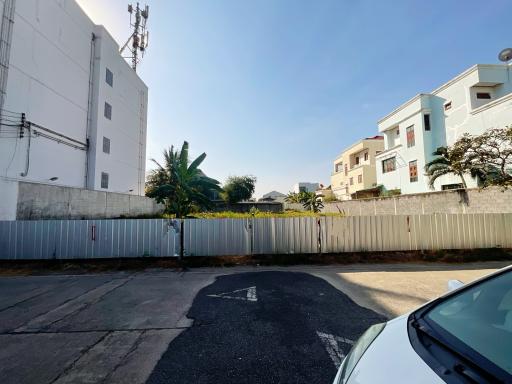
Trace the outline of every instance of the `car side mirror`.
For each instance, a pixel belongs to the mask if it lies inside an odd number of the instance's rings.
[[[447,284],[448,288],[448,292],[454,291],[455,290],[463,286],[465,284],[459,280],[452,279],[454,280],[449,280]]]

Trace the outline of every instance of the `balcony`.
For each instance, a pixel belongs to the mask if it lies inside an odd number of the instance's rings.
[[[376,159],[379,159],[384,156],[392,154],[398,151],[402,148],[402,143],[391,148],[385,150],[376,155]]]

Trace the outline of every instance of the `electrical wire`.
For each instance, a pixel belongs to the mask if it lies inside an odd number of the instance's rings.
[[[57,142],[58,143],[66,145],[74,148],[80,150],[86,150],[87,148],[88,147],[84,146],[83,147],[70,143],[67,142],[52,136],[48,135],[36,130],[33,130],[33,132],[36,137],[38,136],[46,138]]]
[[[17,112],[13,111],[3,108],[1,110],[2,113],[6,112],[14,114],[18,114],[20,115],[23,113],[21,112]]]

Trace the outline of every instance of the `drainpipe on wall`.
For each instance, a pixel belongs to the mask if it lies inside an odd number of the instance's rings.
[[[5,0],[3,8],[2,19],[0,29],[0,119],[3,111],[6,95],[6,91],[10,57],[10,50],[12,42],[12,32],[14,20],[15,8],[15,0]]]
[[[92,32],[91,37],[90,58],[89,75],[88,98],[87,112],[86,133],[86,142],[87,146],[86,150],[85,173],[85,183],[84,187],[87,189],[93,189],[89,187],[89,168],[90,146],[90,133],[92,121],[92,109],[93,87],[94,66],[95,46],[96,35]]]

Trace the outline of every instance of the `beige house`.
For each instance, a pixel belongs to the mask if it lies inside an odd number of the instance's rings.
[[[382,136],[375,136],[370,138],[366,138],[359,141],[352,145],[340,154],[334,161],[334,168],[331,177],[331,185],[332,191],[338,200],[347,200],[364,196],[368,190],[371,195],[371,190],[377,186],[376,175],[376,167],[375,156],[379,153],[384,150],[384,141]]]

